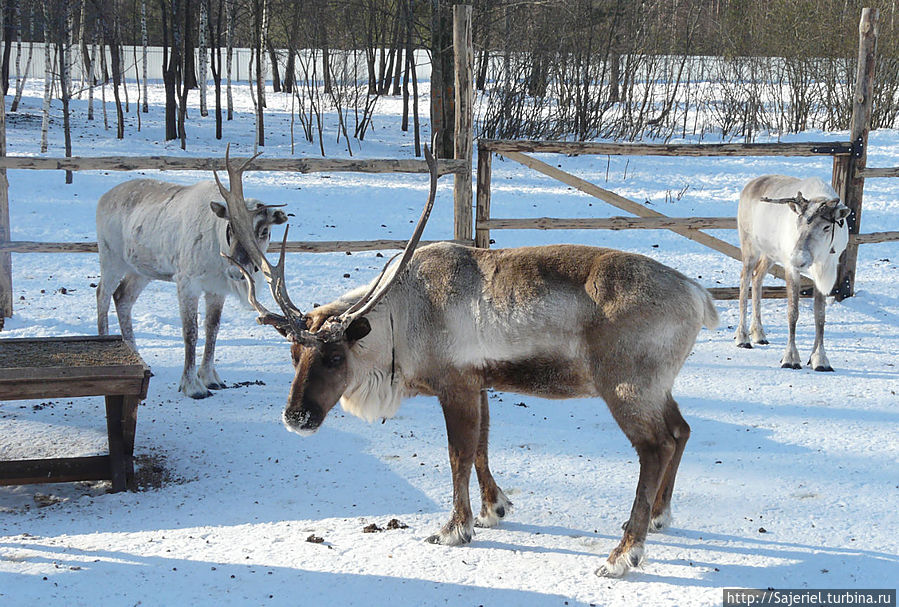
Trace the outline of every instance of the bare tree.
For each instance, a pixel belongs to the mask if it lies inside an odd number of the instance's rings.
[[[207,50],[209,34],[208,19],[208,8],[206,0],[199,0],[199,26],[198,43],[199,53],[199,78],[200,100],[200,114],[204,117],[208,116],[207,103]]]

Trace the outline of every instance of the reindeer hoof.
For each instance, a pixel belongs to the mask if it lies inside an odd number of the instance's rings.
[[[763,339],[755,342],[756,344],[761,345],[769,345],[769,341],[767,339]]]
[[[437,544],[449,546],[457,546],[467,544],[471,542],[473,531],[470,525],[466,527],[462,525],[447,525],[438,533],[427,537],[425,541],[432,544]]]
[[[737,347],[747,349],[752,349],[753,347],[751,343],[747,342],[737,343]]]
[[[834,372],[834,369],[830,366],[818,366],[814,368],[814,371],[819,372]]]
[[[511,510],[513,504],[505,495],[503,492],[498,490],[496,502],[492,504],[483,504],[481,512],[475,521],[475,526],[482,528],[491,528],[496,526]]]
[[[798,370],[802,368],[801,364],[796,363],[792,363],[786,362],[781,365],[781,368]]]
[[[640,566],[644,561],[644,552],[642,547],[635,546],[627,552],[616,557],[611,557],[596,570],[595,574],[600,577],[619,578],[623,576],[631,568]]]

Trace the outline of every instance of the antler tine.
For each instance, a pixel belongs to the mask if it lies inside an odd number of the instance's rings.
[[[434,203],[436,196],[438,174],[436,161],[427,145],[424,148],[424,154],[428,165],[430,176],[430,188],[428,200],[423,210],[420,218],[411,237],[402,253],[401,258],[392,277],[378,288],[376,292],[369,291],[364,297],[336,319],[342,326],[347,326],[354,320],[365,315],[379,302],[402,273],[412,256],[420,240]],[[386,265],[381,276],[386,272]],[[375,283],[380,282],[381,275]]]
[[[787,204],[801,202],[797,197],[783,198],[774,199],[767,197],[762,197],[759,199],[763,202],[778,204]]]
[[[800,190],[797,195],[792,197],[786,198],[780,198],[774,199],[767,197],[762,197],[759,199],[763,202],[778,204],[787,204],[794,203],[801,204],[809,202],[805,199]]]
[[[308,334],[305,330],[304,314],[293,304],[288,295],[284,276],[286,244],[289,229],[285,228],[278,265],[272,265],[257,242],[253,227],[253,216],[255,212],[248,209],[242,193],[241,174],[258,155],[254,156],[237,167],[231,165],[228,145],[226,149],[226,166],[229,173],[231,191],[226,190],[215,172],[214,176],[228,209],[229,221],[236,239],[243,246],[252,262],[262,271],[274,299],[284,313],[284,318],[293,334],[298,337]],[[238,265],[255,298],[255,288],[251,275]],[[262,319],[277,317],[266,310],[257,308],[258,302],[249,301],[260,314]]]
[[[243,199],[242,178],[242,174],[248,169],[252,162],[260,156],[262,152],[258,152],[251,157],[245,160],[236,166],[233,166],[230,159],[230,142],[226,147],[225,161],[226,167],[229,177],[229,184],[231,188],[231,194]]]
[[[362,298],[361,298],[343,314],[348,315],[352,314],[369,300],[380,284],[390,265],[402,252],[402,250],[390,257],[383,267],[380,273],[369,289]]]
[[[285,267],[286,245],[288,236],[289,224],[285,226],[285,230],[282,240],[278,263],[273,266],[266,261],[269,268],[269,275],[263,270],[264,275],[271,286],[272,294],[276,301],[282,309],[291,316],[304,317],[304,313],[294,305],[288,294],[285,278]]]

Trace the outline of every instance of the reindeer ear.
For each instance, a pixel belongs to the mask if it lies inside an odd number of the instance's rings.
[[[361,317],[354,320],[347,328],[344,334],[348,341],[353,342],[360,340],[369,334],[371,327],[369,322],[365,317]]]
[[[847,217],[851,213],[851,209],[844,205],[840,204],[835,208],[834,215],[837,221],[841,220]]]
[[[804,213],[808,206],[808,200],[805,199],[800,190],[794,198],[788,202],[790,209],[794,211],[796,214],[801,216]]]
[[[229,219],[228,211],[226,206],[220,202],[216,201],[210,201],[210,207],[213,213],[218,217],[224,219]]]

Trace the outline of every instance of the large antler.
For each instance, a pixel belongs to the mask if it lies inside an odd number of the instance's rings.
[[[384,296],[400,276],[408,264],[420,240],[435,201],[438,180],[437,163],[429,148],[425,144],[424,153],[430,175],[430,188],[427,202],[411,237],[402,253],[402,256],[389,280],[381,285],[381,281],[396,254],[386,263],[380,274],[367,293],[347,310],[332,321],[332,331],[345,329],[356,319],[364,316],[371,311],[374,307]]]
[[[257,321],[261,324],[272,325],[283,334],[290,333],[299,338],[312,337],[305,328],[304,314],[293,304],[288,295],[284,276],[285,248],[287,237],[287,228],[285,230],[279,262],[275,265],[271,264],[257,242],[254,231],[253,220],[254,212],[248,209],[243,195],[242,182],[242,174],[259,155],[258,153],[234,167],[230,160],[230,143],[226,148],[225,162],[229,177],[230,191],[223,186],[216,171],[214,177],[227,206],[230,225],[237,239],[241,244],[254,264],[261,270],[270,288],[274,299],[283,312],[283,316],[270,312],[257,301],[255,294],[255,283],[251,274],[234,260],[229,258],[240,270],[244,276],[248,289],[247,297],[249,302],[260,315]]]
[[[762,197],[759,199],[763,202],[778,204],[797,204],[801,206],[805,206],[808,204],[808,200],[804,198],[801,192],[798,192],[796,196],[787,198],[782,198],[774,199],[767,197]]]
[[[251,158],[235,168],[231,166],[228,149],[226,147],[226,163],[232,188],[230,192],[223,186],[216,173],[215,178],[228,207],[229,217],[234,235],[247,251],[249,257],[262,271],[270,287],[273,297],[284,312],[283,316],[270,312],[256,300],[254,280],[247,270],[238,265],[248,285],[248,301],[259,313],[258,323],[274,325],[283,334],[289,333],[299,341],[339,339],[352,322],[368,313],[380,301],[407,266],[420,240],[435,201],[438,175],[436,161],[426,145],[424,151],[430,174],[430,190],[428,199],[413,233],[390,279],[381,284],[395,255],[386,264],[368,292],[345,312],[327,322],[318,332],[313,333],[306,329],[305,315],[292,303],[288,295],[284,275],[284,265],[287,234],[286,228],[282,243],[279,261],[276,265],[271,265],[255,240],[252,222],[252,212],[247,209],[242,195],[241,174],[258,155]]]

